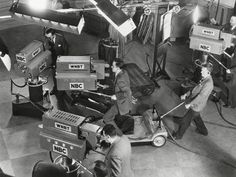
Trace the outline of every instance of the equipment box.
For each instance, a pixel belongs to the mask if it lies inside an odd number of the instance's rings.
[[[35,57],[44,50],[44,47],[42,42],[37,40],[34,40],[24,48],[17,54],[16,53],[16,58],[17,62],[25,63],[25,64],[27,63]]]
[[[42,52],[38,55],[35,58],[25,65],[26,66],[26,70],[25,73],[28,78],[34,78],[38,76],[42,72],[51,65],[52,62],[51,53],[49,50],[45,50],[47,51]]]
[[[86,149],[86,140],[82,139],[77,139],[77,137],[66,133],[61,133],[57,131],[53,131],[52,129],[43,128],[40,133],[40,147],[49,151],[50,151],[78,160],[83,160],[84,158],[85,153]]]
[[[85,117],[84,117],[66,112],[53,109],[55,110],[50,111],[45,113],[42,118],[43,126],[46,127],[51,128],[56,130],[54,131],[60,131],[75,135],[77,138],[79,135],[79,127],[85,119]]]
[[[59,56],[57,59],[57,72],[90,72],[90,56]]]
[[[195,37],[194,35],[190,37],[190,48],[193,49],[198,50],[215,54],[220,55],[223,53],[224,45],[224,41],[222,40],[218,40],[210,39],[202,37],[196,36]]]
[[[57,86],[58,90],[97,90],[97,77],[96,73],[58,73],[56,74]]]

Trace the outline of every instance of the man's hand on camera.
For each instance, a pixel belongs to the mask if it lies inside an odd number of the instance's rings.
[[[191,107],[191,104],[185,104],[185,108],[188,109]]]
[[[109,88],[109,85],[103,85],[98,82],[97,85],[97,86],[102,88],[105,89]]]
[[[181,96],[181,100],[185,100],[187,96],[186,94],[182,95]]]
[[[117,99],[116,95],[112,95],[111,98],[113,100],[117,100]]]

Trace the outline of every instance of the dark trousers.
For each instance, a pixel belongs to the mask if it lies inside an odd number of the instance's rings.
[[[200,134],[207,135],[208,133],[208,131],[200,115],[200,112],[197,112],[193,111],[195,110],[189,109],[189,111],[185,114],[180,123],[178,131],[176,133],[176,137],[181,139],[183,136],[185,132],[190,125],[192,120],[194,120],[195,124],[196,124],[197,130]]]
[[[104,114],[103,118],[103,122],[106,124],[112,124],[116,129],[119,135],[120,135],[124,134],[122,132],[118,127],[114,120],[116,115],[120,113],[119,112],[116,104],[115,104]]]
[[[120,115],[118,108],[116,104],[115,104],[104,114],[103,119],[104,123],[107,124],[112,124],[117,130],[118,134],[126,133],[131,131],[132,130],[133,130],[134,125],[134,121],[132,117],[128,115],[129,113],[126,115]]]
[[[107,124],[108,124],[114,121],[116,115],[119,114],[118,108],[116,104],[115,104],[104,114],[103,119],[106,125]]]
[[[134,128],[134,119],[133,117],[129,115],[125,115],[121,116],[122,115],[117,115],[114,120],[116,124],[121,130],[124,134],[131,133],[133,132]]]
[[[56,77],[56,69],[54,67],[52,71],[53,82],[54,86],[53,85],[53,90],[57,90],[57,83],[55,75]]]
[[[51,63],[52,73],[53,82],[54,86],[53,84],[53,90],[56,90],[57,92],[57,83],[55,75],[56,77],[56,68],[57,54],[56,56],[54,51],[50,51],[52,52],[52,65]]]

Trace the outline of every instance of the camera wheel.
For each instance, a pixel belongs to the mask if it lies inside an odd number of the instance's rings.
[[[156,135],[152,141],[152,145],[156,147],[160,147],[164,146],[166,142],[166,138],[162,135],[157,135],[157,137]]]

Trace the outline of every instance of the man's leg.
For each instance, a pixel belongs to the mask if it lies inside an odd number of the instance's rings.
[[[114,121],[115,117],[118,113],[118,110],[116,105],[114,105],[104,114],[103,119],[104,123],[107,124],[112,121]]]
[[[177,132],[176,133],[176,139],[181,139],[183,136],[185,132],[190,125],[191,121],[193,117],[193,111],[194,110],[190,109],[189,110],[184,116],[181,121]]]
[[[119,128],[120,128],[122,132],[126,134],[127,133],[131,133],[133,131],[134,127],[134,118],[128,114],[124,115],[119,115],[115,117],[115,122]]]
[[[51,93],[50,91],[50,95],[58,94],[57,93],[58,90],[57,89],[57,83],[55,75],[56,77],[56,69],[54,68],[53,67],[52,71],[53,85],[54,83]]]
[[[122,132],[118,127],[114,121],[115,117],[118,113],[118,109],[116,105],[114,105],[104,114],[103,119],[104,123],[107,124],[111,124],[116,128],[119,135],[120,135],[124,134]]]
[[[208,135],[208,131],[201,117],[200,113],[196,113],[195,111],[195,114],[194,119],[193,119],[195,123],[197,128],[196,131],[201,134],[207,136]]]

